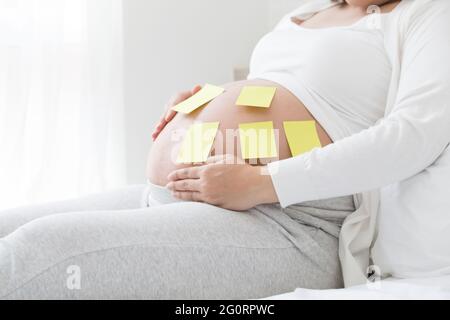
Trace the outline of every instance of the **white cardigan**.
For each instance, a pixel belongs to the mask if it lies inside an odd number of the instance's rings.
[[[302,202],[354,194],[358,210],[348,217],[342,228],[340,240],[340,257],[346,287],[366,283],[367,269],[370,263],[370,252],[376,237],[376,223],[384,188],[389,187],[389,192],[395,192],[395,188],[401,187],[402,181],[409,180],[434,163],[450,142],[450,0],[404,0],[386,21],[385,46],[393,67],[392,77],[385,116],[375,126],[349,137],[345,137],[326,147],[298,157],[285,160],[269,165],[269,171],[282,207]],[[319,11],[337,4],[329,0],[314,0],[290,14],[304,19]]]

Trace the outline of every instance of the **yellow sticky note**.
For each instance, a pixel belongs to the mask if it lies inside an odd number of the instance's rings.
[[[206,84],[200,91],[188,99],[173,107],[172,110],[174,110],[181,113],[188,114],[201,107],[208,103],[223,93],[226,89],[208,84]]]
[[[185,137],[181,148],[178,156],[177,163],[181,164],[196,163],[200,163],[205,162],[208,158],[212,148],[219,126],[219,122],[214,122],[210,123],[198,123],[191,126],[188,131]]]
[[[291,152],[294,157],[308,152],[317,147],[322,147],[317,131],[316,125],[316,121],[289,121],[284,123],[285,132],[287,139]]]
[[[277,88],[273,87],[262,87],[248,86],[243,88],[237,101],[235,105],[242,106],[258,107],[265,108],[269,108],[275,95]]]
[[[239,127],[241,150],[242,159],[245,160],[250,159],[273,158],[277,157],[278,155],[274,129],[273,122],[269,121],[270,122],[261,122],[240,124]]]

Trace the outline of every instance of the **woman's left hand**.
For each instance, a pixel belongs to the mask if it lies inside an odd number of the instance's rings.
[[[187,201],[203,202],[231,210],[244,211],[261,204],[276,203],[278,200],[270,175],[265,173],[265,167],[257,167],[251,166],[232,156],[227,156],[211,157],[205,165],[182,169],[175,171],[169,175],[169,181],[167,188],[172,191],[173,196],[179,199]]]

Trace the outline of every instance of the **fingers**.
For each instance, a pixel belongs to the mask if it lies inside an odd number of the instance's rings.
[[[156,139],[165,127],[166,126],[168,122],[163,118],[161,118],[154,130],[152,134],[152,138],[154,142]]]
[[[182,92],[172,97],[172,98],[166,106],[167,111],[163,118],[159,122],[157,126],[152,134],[153,141],[155,141],[159,135],[169,122],[173,120],[177,113],[176,111],[172,109],[176,105],[188,99],[197,93],[202,89],[202,86],[198,85],[189,91]]]
[[[203,202],[201,196],[199,192],[174,192],[173,191],[172,196],[180,200],[186,201],[197,202]]]
[[[178,94],[173,97],[169,103],[166,108],[168,110],[164,118],[166,122],[166,124],[172,120],[175,116],[177,113],[176,111],[172,110],[173,107],[182,102],[188,99],[197,93],[202,89],[202,86],[198,85],[197,85],[190,91],[185,91]]]
[[[194,95],[199,92],[202,88],[202,86],[198,85],[194,87],[192,91],[192,95]]]
[[[153,141],[155,141],[161,132],[162,131],[158,131],[156,130],[152,133],[152,137],[151,135]]]
[[[181,180],[169,182],[167,186],[168,189],[174,192],[183,192],[187,191],[194,192],[200,192],[200,184],[198,179],[188,179],[184,180]]]
[[[167,111],[165,116],[164,117],[165,121],[169,122],[175,116],[177,112],[171,109],[173,108],[173,107],[184,101],[192,96],[192,95],[191,91],[187,91],[176,94],[172,97],[167,104],[165,108]]]
[[[200,173],[202,169],[201,167],[190,167],[192,168],[187,168],[178,170],[173,172],[168,176],[168,180],[170,181],[174,181],[190,179],[199,179],[200,177]]]
[[[203,88],[199,85],[196,85],[191,91],[185,91],[178,94],[173,97],[169,103],[167,107],[167,109],[171,110],[171,108],[172,108],[178,104],[188,99],[200,91]]]
[[[176,95],[169,104],[170,109],[171,108],[176,105],[184,101],[192,96],[192,92],[190,91],[184,91],[186,92],[182,92]]]
[[[175,110],[171,109],[178,104],[188,99],[200,91],[202,87],[198,85],[191,90],[193,91],[188,91],[182,92],[173,97],[169,103],[167,107],[167,112],[164,119],[166,123],[166,124],[172,120],[176,116],[177,112]]]
[[[175,110],[169,109],[166,114],[164,119],[166,123],[166,124],[172,120],[176,116],[177,112]]]

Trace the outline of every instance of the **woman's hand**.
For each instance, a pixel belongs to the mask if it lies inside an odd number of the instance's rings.
[[[177,113],[176,111],[172,110],[173,107],[191,97],[200,91],[202,87],[198,85],[191,90],[192,91],[187,91],[179,93],[172,97],[168,103],[165,108],[166,112],[164,116],[162,117],[152,133],[152,138],[154,142],[168,123],[174,118]]]
[[[276,203],[278,200],[270,175],[264,173],[266,167],[254,167],[246,164],[241,160],[237,159],[233,156],[220,156],[209,159],[206,165],[177,170],[169,175],[169,181],[167,188],[172,191],[173,196],[182,200],[189,201],[202,202],[221,207],[227,209],[239,211],[244,211],[261,204]]]

